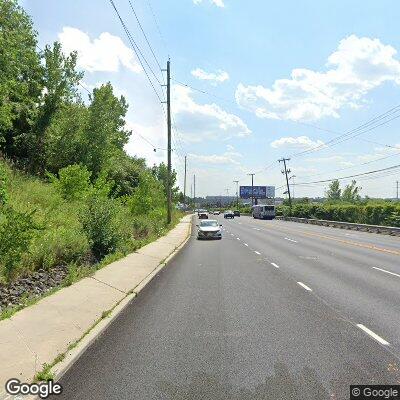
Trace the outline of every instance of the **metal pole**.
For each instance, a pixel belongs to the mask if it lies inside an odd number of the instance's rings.
[[[237,180],[236,180],[232,182],[236,183],[236,208],[239,209],[238,193],[238,185],[239,181]]]
[[[185,206],[186,204],[186,180],[187,164],[186,166],[187,162],[187,157],[185,154],[184,162],[185,160],[184,165],[184,197],[183,195],[184,201]]]
[[[170,91],[170,62],[168,59],[167,64],[167,113],[168,135],[168,161],[167,194],[167,223],[170,224],[171,222],[171,209],[172,205],[171,190],[171,114]]]

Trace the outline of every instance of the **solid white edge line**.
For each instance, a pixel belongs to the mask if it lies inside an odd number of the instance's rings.
[[[276,268],[281,268],[275,263],[271,262],[271,266],[272,265]]]
[[[390,343],[366,327],[362,324],[357,324],[357,326],[369,335],[380,343],[387,346],[391,344]]]
[[[312,291],[312,289],[303,283],[301,282],[296,282],[301,286],[306,290],[309,291]]]
[[[254,251],[256,254],[261,255],[261,253],[257,251]]]
[[[386,273],[389,274],[399,277],[400,277],[400,274],[399,274],[385,270],[381,268],[376,267],[372,267],[372,268]]]

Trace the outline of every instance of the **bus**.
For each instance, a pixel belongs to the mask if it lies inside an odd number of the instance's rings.
[[[258,219],[274,219],[275,217],[275,205],[257,205],[253,206],[252,211],[253,218]]]

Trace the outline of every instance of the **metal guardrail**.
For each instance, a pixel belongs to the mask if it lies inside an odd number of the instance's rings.
[[[317,225],[333,227],[367,232],[377,233],[395,236],[400,236],[400,228],[396,227],[373,225],[362,224],[336,221],[324,220],[293,217],[276,216],[276,219]]]

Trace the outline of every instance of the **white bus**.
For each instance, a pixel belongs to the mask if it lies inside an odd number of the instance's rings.
[[[275,217],[275,205],[257,205],[253,206],[252,211],[253,218],[258,219],[274,219]]]

